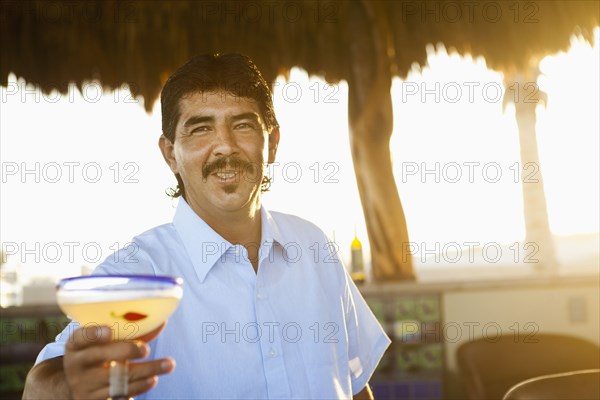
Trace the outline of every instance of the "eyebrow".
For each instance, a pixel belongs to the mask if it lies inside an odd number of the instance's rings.
[[[214,121],[214,117],[208,116],[193,116],[186,120],[184,124],[184,128],[188,128],[192,126],[206,122],[210,122]]]
[[[245,119],[251,119],[259,123],[260,119],[259,115],[253,112],[247,112],[241,114],[235,115],[231,118],[235,121]]]

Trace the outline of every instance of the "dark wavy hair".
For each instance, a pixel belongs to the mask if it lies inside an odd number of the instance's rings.
[[[272,97],[269,87],[254,63],[249,57],[236,53],[204,55],[197,55],[175,71],[166,82],[161,92],[162,130],[164,135],[170,142],[174,144],[176,127],[180,116],[179,102],[188,95],[200,92],[210,92],[223,91],[232,95],[252,99],[256,101],[269,132],[279,127],[274,111]],[[179,174],[175,174],[178,183],[176,187],[167,190],[167,194],[174,198],[185,195],[185,187]],[[261,183],[261,191],[267,191],[271,183],[270,178],[265,176]]]

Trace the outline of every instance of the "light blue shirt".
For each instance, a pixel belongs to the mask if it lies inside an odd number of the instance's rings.
[[[159,226],[134,238],[132,244],[111,255],[95,269],[94,274],[141,274],[178,276],[184,279],[184,294],[180,304],[160,336],[150,343],[150,359],[172,356],[178,365],[173,373],[159,377],[158,386],[137,399],[217,399],[350,398],[364,388],[390,342],[336,255],[334,245],[318,227],[297,217],[262,209],[262,242],[259,248],[259,268],[256,274],[243,246],[230,244],[211,228],[181,198],[172,223]],[[42,350],[36,362],[62,355],[66,341],[76,325],[69,325],[57,339]]]

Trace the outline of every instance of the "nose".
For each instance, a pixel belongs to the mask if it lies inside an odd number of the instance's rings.
[[[214,137],[213,152],[214,157],[227,157],[238,153],[238,147],[235,136],[231,129],[228,127],[219,127]]]

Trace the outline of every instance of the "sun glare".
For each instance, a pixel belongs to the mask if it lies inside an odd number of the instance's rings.
[[[1,146],[2,172],[1,210],[3,250],[19,260],[31,275],[68,275],[83,265],[94,265],[142,231],[171,220],[174,204],[163,192],[176,182],[158,151],[157,142],[161,128],[159,107],[149,116],[126,89],[109,93],[93,83],[65,95],[42,95],[12,75],[2,90]],[[523,240],[524,229],[518,134],[512,106],[502,109],[503,75],[488,69],[483,58],[462,57],[441,47],[429,47],[427,67],[413,69],[406,79],[393,80],[394,130],[390,146],[396,181],[407,219],[411,240],[430,249],[443,243],[490,242],[505,244]],[[278,79],[274,87],[275,109],[282,129],[277,161],[269,170],[274,182],[271,191],[263,198],[270,209],[296,214],[317,223],[329,236],[335,236],[342,258],[348,259],[355,230],[362,241],[368,261],[368,240],[350,154],[347,111],[347,83],[330,84],[294,68],[288,80]],[[596,28],[594,47],[575,37],[568,52],[546,57],[540,63],[539,88],[548,94],[548,103],[537,110],[537,134],[551,229],[556,235],[575,235],[599,232],[599,36]]]
[[[569,52],[546,57],[540,63],[541,76],[538,81],[540,89],[548,94],[548,105],[538,108],[538,139],[551,227],[553,232],[560,235],[572,235],[598,232],[600,220],[599,208],[600,156],[600,126],[599,122],[600,96],[599,68],[600,54],[598,44],[600,40],[599,32],[597,28],[594,32],[595,43],[593,47],[581,38],[573,38]]]

